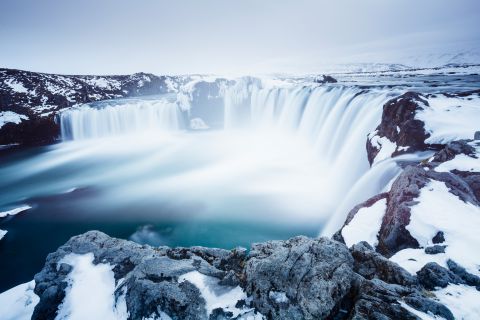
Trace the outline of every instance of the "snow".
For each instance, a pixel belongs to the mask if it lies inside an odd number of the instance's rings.
[[[27,93],[29,92],[27,88],[25,88],[23,84],[19,82],[12,78],[7,80],[4,83],[9,86],[12,90],[18,93]]]
[[[385,213],[387,205],[386,199],[380,199],[371,206],[367,207],[361,208],[349,223],[342,230],[342,235],[347,246],[349,247],[359,242],[364,241],[375,247],[378,243],[377,235],[378,235],[382,223],[382,219]]]
[[[288,303],[289,301],[288,296],[287,298],[286,293],[283,292],[271,291],[269,293],[269,298],[275,301],[277,304],[282,303]]]
[[[32,207],[28,205],[23,205],[23,206],[15,208],[15,209],[10,210],[2,212],[0,212],[0,218],[7,217],[5,216],[11,215],[15,215],[26,210],[30,209]]]
[[[209,126],[200,118],[192,118],[190,121],[190,128],[193,130],[204,130],[209,129]]]
[[[121,85],[119,81],[111,79],[112,80],[107,80],[106,78],[100,77],[94,77],[96,78],[92,78],[85,80],[86,83],[92,86],[98,87],[99,88],[112,90],[113,89],[120,89]]]
[[[172,78],[168,77],[165,79],[165,83],[169,92],[178,92],[178,84],[175,82],[174,82]]]
[[[447,263],[448,257],[445,253],[441,253],[433,255],[425,253],[424,249],[416,249],[408,248],[400,251],[390,258],[390,260],[398,264],[410,273],[415,274],[425,265],[430,262],[435,262],[441,266],[447,268]]]
[[[480,292],[474,287],[463,285],[450,284],[445,288],[433,292],[436,296],[439,302],[447,306],[454,315],[455,319],[474,320],[480,319]]]
[[[464,154],[456,155],[454,159],[441,163],[437,168],[436,166],[435,171],[440,172],[446,172],[451,171],[455,169],[461,171],[480,172],[480,159],[471,157]]]
[[[8,231],[4,230],[1,230],[0,228],[0,240],[6,235]]]
[[[201,274],[197,271],[192,271],[180,276],[178,281],[181,282],[187,281],[193,284],[199,289],[202,296],[205,300],[206,304],[207,317],[209,317],[213,310],[217,308],[221,308],[225,310],[233,313],[233,318],[234,318],[246,312],[251,311],[250,309],[245,310],[234,307],[238,301],[247,299],[246,295],[240,287],[229,287],[218,285],[219,279]]]
[[[8,123],[12,123],[19,124],[23,120],[27,120],[29,119],[28,116],[15,113],[16,112],[8,111],[3,111],[5,112],[0,112],[0,129],[4,124]]]
[[[115,302],[115,283],[114,274],[112,270],[113,266],[106,264],[93,265],[94,256],[91,252],[83,255],[71,254],[64,257],[61,261],[74,267],[68,276],[68,285],[63,303],[59,306],[59,310],[56,318],[57,320],[66,319],[72,320],[95,319],[115,320],[120,319],[127,319],[128,315],[124,296],[120,296]]]
[[[373,133],[369,134],[369,138],[373,146],[380,150],[374,159],[374,160],[372,165],[378,162],[391,157],[392,153],[394,153],[397,149],[397,145],[386,137],[381,137],[376,134],[379,132],[375,131]]]
[[[399,301],[399,304],[405,309],[416,316],[422,320],[429,320],[444,319],[444,318],[437,316],[425,313],[417,310],[409,306],[409,305],[402,301]]]
[[[464,202],[456,196],[450,193],[444,182],[432,180],[425,187],[420,190],[420,196],[415,200],[419,203],[411,207],[410,223],[405,227],[409,232],[418,242],[421,247],[425,247],[433,244],[432,239],[439,231],[443,231],[445,239],[444,245],[447,245],[445,252],[445,256],[460,264],[472,274],[480,275],[479,266],[480,268],[480,234],[477,229],[480,224],[480,208],[470,203]],[[430,259],[437,259],[436,255],[432,255]]]
[[[33,291],[35,286],[35,281],[33,280],[27,283],[21,284],[0,294],[0,319],[5,320],[24,320],[31,319],[34,309],[40,299]]]
[[[430,133],[430,137],[426,139],[426,143],[437,143],[444,144],[454,140],[465,139],[473,139],[474,133],[480,129],[480,99],[478,96],[460,97],[448,97],[439,94],[434,97],[428,97],[429,108],[426,106],[421,110],[416,113],[415,118],[424,122],[426,131]]]
[[[474,172],[480,172],[480,147],[478,142],[474,141],[468,144],[476,149],[475,155],[469,156],[470,155],[461,154],[457,155],[452,159],[442,163],[435,168],[435,171],[440,172],[448,172],[454,170]]]

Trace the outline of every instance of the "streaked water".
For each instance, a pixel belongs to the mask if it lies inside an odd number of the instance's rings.
[[[364,91],[355,87],[325,86],[264,87],[256,80],[248,78],[225,91],[225,130],[193,131],[188,129],[188,113],[173,99],[162,97],[145,100],[120,100],[84,106],[64,112],[59,118],[64,142],[51,146],[26,150],[2,157],[0,167],[0,212],[26,203],[33,208],[15,216],[2,220],[0,228],[9,232],[0,243],[0,279],[1,290],[31,279],[34,272],[40,269],[47,253],[54,250],[72,236],[91,229],[99,229],[111,235],[154,245],[203,245],[230,248],[238,245],[249,246],[252,242],[273,239],[283,239],[300,234],[316,236],[345,199],[351,188],[369,169],[365,148],[366,135],[375,128],[380,120],[382,104],[394,93],[381,90]],[[362,199],[380,191],[398,171],[393,164],[378,176],[376,184],[367,189],[357,191],[354,199]]]

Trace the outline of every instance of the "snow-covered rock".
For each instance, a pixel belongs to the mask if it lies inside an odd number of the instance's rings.
[[[42,271],[35,276],[35,296],[31,292],[32,301],[25,313],[33,319],[90,319],[94,318],[111,319],[142,319],[295,319],[344,318],[349,314],[353,319],[388,318],[416,319],[414,314],[420,312],[450,320],[454,317],[447,307],[425,295],[414,276],[374,251],[367,243],[353,246],[350,250],[343,244],[326,238],[312,239],[305,237],[297,237],[284,241],[271,241],[253,245],[249,254],[243,249],[228,250],[198,247],[186,248],[151,247],[113,238],[95,230],[71,239],[49,256]],[[14,289],[15,294],[0,294],[0,302],[5,295],[25,306],[25,299],[18,299],[27,288]]]
[[[67,108],[85,103],[101,100],[168,93],[175,89],[174,83],[183,83],[187,80],[181,77],[156,76],[152,74],[138,73],[131,75],[107,76],[90,76],[58,75],[32,72],[10,69],[0,69],[0,145],[16,143],[25,144],[42,144],[54,142],[59,134],[59,128],[55,121],[55,114]]]
[[[383,107],[382,119],[380,124],[375,131],[369,134],[367,141],[367,147],[368,157],[371,164],[404,153],[431,149],[438,150],[450,142],[462,139],[473,139],[475,134],[479,130],[480,116],[480,94],[477,90],[468,92],[454,93],[422,94],[412,92],[408,92],[387,102]]]

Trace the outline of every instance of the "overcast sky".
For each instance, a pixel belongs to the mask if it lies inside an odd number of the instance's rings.
[[[405,62],[408,57],[430,54],[465,51],[477,53],[480,46],[480,0],[315,0],[80,0],[0,0],[0,66],[55,73],[80,74],[121,74],[142,71],[160,74],[216,73],[314,72],[323,66],[335,63],[362,62]]]

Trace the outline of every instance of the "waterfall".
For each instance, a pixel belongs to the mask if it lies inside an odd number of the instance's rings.
[[[270,87],[265,88],[243,83],[243,89],[227,90],[225,98],[225,129],[233,129],[249,125],[252,129],[259,128],[272,128],[293,133],[309,141],[321,160],[330,168],[330,172],[343,177],[331,185],[342,192],[357,181],[369,168],[365,146],[367,134],[375,129],[380,121],[382,112],[382,106],[392,95],[391,91],[379,90],[362,90],[357,87],[337,86],[321,86],[295,85],[284,87]],[[238,115],[249,115],[248,124],[239,121]],[[246,92],[251,93],[248,97]],[[249,103],[245,102],[250,99]]]
[[[239,79],[226,87],[223,92],[224,109],[217,112],[223,112],[225,130],[235,132],[240,129],[255,134],[261,134],[266,132],[286,134],[308,144],[318,158],[319,164],[325,169],[319,177],[324,183],[322,190],[318,190],[318,196],[325,200],[325,208],[333,212],[325,232],[330,233],[340,226],[349,210],[358,203],[383,190],[385,186],[400,170],[393,160],[370,169],[365,146],[367,135],[374,130],[381,120],[382,108],[386,101],[399,93],[379,88],[364,89],[354,86],[330,85],[319,85],[311,83],[265,83],[255,78],[247,77]],[[63,112],[60,116],[60,120],[63,139],[83,139],[125,134],[142,131],[154,131],[187,129],[186,115],[176,103],[165,100],[138,100],[123,102],[118,101],[98,106],[86,105]],[[190,104],[190,110],[195,109],[195,104]]]
[[[120,101],[121,100],[97,106],[87,104],[80,107],[67,110],[60,114],[60,121],[62,140],[74,140],[96,138],[149,131],[160,131],[179,130],[185,128],[184,119],[182,112],[176,103],[170,102],[166,100],[144,100]]]

